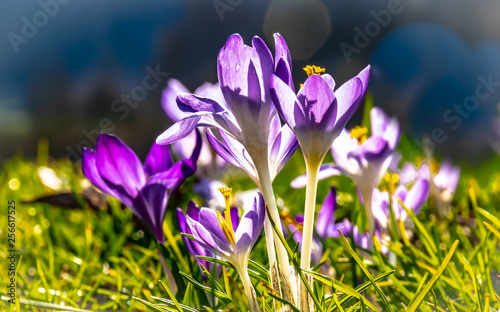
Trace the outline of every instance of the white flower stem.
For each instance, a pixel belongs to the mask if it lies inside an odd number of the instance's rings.
[[[301,254],[301,267],[306,269],[310,268],[311,254],[312,243],[314,223],[317,187],[317,178],[319,169],[319,165],[313,164],[307,164],[307,182],[306,189],[305,208],[304,215],[303,234]]]
[[[294,305],[297,301],[296,281],[290,265],[288,255],[284,246],[272,228],[279,264],[279,268],[282,286],[283,288],[283,297]],[[270,214],[273,221],[276,225],[278,230],[282,235],[281,223],[278,210],[275,199],[269,170],[269,166],[266,160],[256,165],[260,183],[260,188],[265,201],[267,203]]]
[[[373,250],[374,241],[375,223],[375,222],[372,209],[372,200],[373,190],[366,192],[366,194],[363,194],[363,198],[365,205],[365,209],[368,220],[369,230],[370,236],[368,241],[369,243],[368,250]]]
[[[316,162],[312,163],[306,161],[307,173],[307,179],[305,203],[304,220],[302,238],[301,261],[301,268],[308,269],[311,267],[311,252],[313,241],[313,233],[315,213],[317,186],[317,178],[321,162],[317,163]],[[313,311],[314,307],[313,301],[308,292],[305,285],[301,284],[300,289],[300,307],[301,311]]]
[[[237,266],[237,270],[240,276],[245,292],[249,305],[249,310],[252,312],[260,312],[260,308],[259,307],[257,297],[249,276],[247,269],[248,268],[238,268]]]

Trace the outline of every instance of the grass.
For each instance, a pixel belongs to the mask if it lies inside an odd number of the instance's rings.
[[[53,160],[48,155],[47,143],[41,140],[38,158],[30,160],[18,155],[5,162],[0,173],[0,218],[7,221],[8,201],[14,200],[16,207],[17,291],[15,304],[8,303],[7,223],[3,220],[0,228],[1,288],[0,311],[196,311],[203,308],[207,311],[222,309],[232,311],[245,311],[246,301],[237,272],[225,261],[215,260],[225,266],[225,274],[205,271],[205,279],[193,257],[187,252],[178,229],[174,207],[184,208],[190,199],[200,200],[190,190],[193,181],[187,181],[171,199],[164,227],[169,229],[166,246],[167,262],[172,265],[179,291],[175,296],[169,291],[155,244],[132,213],[113,198],[104,198],[104,204],[94,209],[80,193],[89,186],[78,167],[67,160]],[[397,260],[392,262],[381,252],[380,241],[373,252],[358,249],[347,239],[327,239],[324,243],[326,253],[323,260],[329,265],[328,275],[317,268],[313,271],[301,271],[302,278],[308,275],[314,277],[312,296],[318,303],[317,311],[365,311],[369,308],[384,311],[497,311],[500,307],[500,158],[496,156],[478,168],[463,166],[460,184],[452,202],[451,212],[445,219],[438,219],[434,202],[430,199],[417,216],[409,212],[414,225],[414,237],[406,237],[404,224],[394,224],[391,234],[393,242],[387,247]],[[337,187],[337,220],[347,217],[358,224],[362,224],[363,208],[358,202],[354,184],[347,177],[336,177],[319,183],[317,204],[321,202],[332,184]],[[252,252],[250,274],[262,306],[267,311],[272,311],[273,300],[287,306],[287,301],[271,293],[267,269],[265,243],[262,235]],[[275,192],[293,214],[300,211],[306,191],[290,189],[289,181],[305,171],[301,155],[296,153],[275,181]],[[235,190],[254,189],[253,183],[236,171],[230,171],[223,179]],[[54,199],[52,204],[25,202],[31,199],[66,191],[66,196]],[[403,155],[414,155],[412,161],[417,162],[411,143],[403,136],[401,145]],[[52,172],[60,182],[41,181],[41,172]],[[297,255],[296,245],[291,238],[286,238],[291,255]],[[74,207],[66,207],[69,199]]]

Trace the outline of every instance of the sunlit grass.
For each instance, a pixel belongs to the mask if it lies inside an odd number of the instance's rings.
[[[19,156],[6,161],[0,175],[1,219],[7,220],[7,201],[16,201],[16,248],[18,252],[17,287],[17,304],[10,305],[6,302],[8,289],[6,220],[0,228],[1,288],[0,310],[37,311],[55,310],[80,311],[147,311],[194,311],[205,306],[207,310],[226,309],[233,311],[245,310],[245,298],[238,275],[227,263],[226,280],[214,272],[205,272],[206,279],[185,247],[178,229],[174,207],[184,208],[190,199],[199,200],[190,190],[190,180],[170,200],[165,225],[172,233],[168,238],[166,248],[170,255],[166,260],[172,267],[180,290],[173,298],[158,281],[165,279],[155,244],[130,211],[113,198],[103,207],[93,209],[79,193],[89,186],[78,167],[66,160],[51,160],[42,144],[38,158],[32,161]],[[410,311],[493,311],[500,309],[500,245],[500,157],[495,157],[477,169],[463,167],[459,186],[452,203],[451,213],[444,219],[437,219],[433,201],[429,200],[418,216],[408,213],[414,224],[414,237],[405,236],[405,224],[397,224],[390,235],[397,236],[387,247],[393,255],[393,261],[381,253],[380,245],[376,243],[374,252],[361,251],[348,240],[328,238],[324,243],[326,253],[323,260],[331,265],[328,275],[323,275],[318,267],[314,272],[302,272],[315,278],[314,296],[320,303],[317,311],[362,311],[370,306],[379,310]],[[319,183],[317,203],[321,202],[332,184],[337,187],[337,220],[347,217],[357,224],[362,222],[363,208],[358,201],[354,185],[349,178],[336,177]],[[296,153],[275,182],[275,192],[292,214],[301,211],[305,190],[290,189],[289,181],[306,171],[300,154]],[[271,312],[274,298],[283,306],[287,303],[271,294],[267,270],[265,243],[262,236],[253,251],[250,275],[262,305]],[[67,208],[46,203],[22,203],[37,197],[63,192],[73,193],[81,208]],[[253,189],[253,182],[231,170],[224,178],[235,191]],[[405,157],[415,147],[404,137],[400,145]],[[51,174],[42,182],[40,167],[53,169],[56,179]],[[288,237],[291,254],[296,253],[295,243]]]

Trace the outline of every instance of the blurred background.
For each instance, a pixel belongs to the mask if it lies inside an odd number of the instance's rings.
[[[0,161],[19,153],[29,157],[36,155],[38,141],[44,137],[50,144],[50,155],[78,160],[83,146],[93,146],[100,130],[111,129],[143,157],[157,136],[171,124],[161,108],[161,93],[170,78],[179,79],[188,89],[193,90],[206,81],[217,82],[216,56],[230,34],[238,32],[249,45],[254,34],[263,37],[273,51],[272,33],[280,32],[288,42],[294,62],[294,80],[297,86],[307,77],[301,68],[309,64],[325,67],[339,85],[355,75],[368,64],[373,65],[369,91],[376,105],[398,117],[405,132],[413,143],[439,155],[470,163],[478,162],[490,155],[500,139],[500,127],[497,120],[500,95],[500,2],[483,0],[469,1],[391,0],[387,1],[307,0],[161,0],[138,1],[126,0],[102,1],[50,0],[0,1]],[[360,123],[362,113],[361,108],[351,123]]]

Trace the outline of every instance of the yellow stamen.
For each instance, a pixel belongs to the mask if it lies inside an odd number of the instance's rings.
[[[318,75],[325,73],[325,68],[322,68],[318,66],[312,65],[308,65],[302,69],[307,73],[308,77],[315,74]]]
[[[355,126],[357,127],[352,128],[350,132],[351,138],[357,139],[359,146],[367,140],[368,129],[364,127],[360,126]]]
[[[437,174],[439,171],[439,163],[434,159],[433,158],[430,162],[430,170],[432,174]]]
[[[232,221],[230,211],[231,207],[230,206],[231,196],[232,188],[224,187],[222,187],[218,189],[222,194],[224,196],[225,202],[225,217],[226,221],[230,227],[230,228],[233,233],[234,230],[234,226],[233,228]]]
[[[390,194],[393,194],[395,192],[396,186],[399,181],[399,175],[395,173],[388,173],[384,175],[384,180],[389,184],[389,188]]]
[[[219,224],[226,238],[231,245],[235,245],[236,244],[235,241],[234,233],[232,229],[232,226],[228,224],[226,219],[224,219],[219,211],[216,211],[217,216],[218,218]]]

